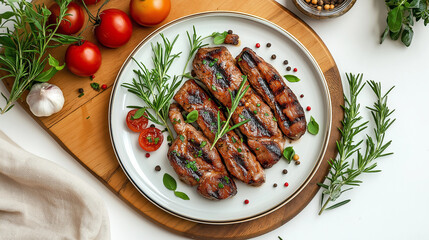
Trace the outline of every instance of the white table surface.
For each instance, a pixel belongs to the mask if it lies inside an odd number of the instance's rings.
[[[394,140],[390,149],[394,155],[380,159],[378,168],[384,170],[377,174],[362,176],[363,185],[354,190],[345,193],[343,197],[351,198],[352,202],[340,208],[326,212],[321,216],[317,215],[320,205],[320,192],[300,214],[283,226],[255,239],[276,239],[280,236],[285,239],[429,239],[429,173],[429,144],[427,138],[429,134],[429,115],[427,105],[429,101],[429,62],[426,57],[429,56],[429,27],[424,27],[421,21],[414,28],[415,35],[411,46],[407,48],[400,43],[387,40],[383,45],[379,45],[379,37],[385,26],[386,11],[383,1],[358,1],[348,13],[340,18],[325,20],[313,20],[301,14],[289,0],[277,0],[308,23],[322,38],[336,61],[345,83],[344,72],[363,73],[365,78],[383,82],[384,90],[396,85],[389,99],[391,108],[395,108],[397,121],[389,131],[387,138]],[[186,239],[156,225],[129,207],[103,185],[55,142],[18,104],[7,114],[0,116],[0,129],[25,149],[57,163],[90,184],[105,200],[110,217],[112,239]],[[363,104],[372,104],[374,98],[369,88],[365,88],[360,97]],[[0,84],[0,92],[6,92],[4,85]],[[0,105],[4,107],[4,100],[0,98]],[[0,6],[0,12],[5,11],[5,6]],[[363,115],[368,118],[367,110]]]

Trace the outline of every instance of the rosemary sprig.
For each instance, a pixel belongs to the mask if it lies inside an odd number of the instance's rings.
[[[344,186],[359,186],[363,181],[356,179],[363,173],[374,173],[381,170],[375,170],[377,163],[373,161],[379,158],[393,153],[384,153],[386,149],[390,146],[391,142],[383,143],[387,129],[395,122],[390,117],[394,110],[390,110],[387,105],[387,96],[393,88],[393,87],[382,96],[381,84],[374,81],[369,81],[368,84],[376,95],[377,99],[372,108],[368,108],[371,112],[375,126],[374,130],[375,140],[367,134],[365,142],[366,147],[365,154],[362,154],[359,147],[363,140],[355,144],[354,137],[363,130],[367,128],[367,122],[360,124],[357,123],[362,119],[359,112],[360,105],[357,102],[357,97],[366,83],[362,84],[362,75],[357,75],[349,74],[347,76],[350,89],[350,99],[344,96],[346,105],[343,106],[345,113],[344,121],[342,122],[343,128],[340,132],[342,136],[341,140],[337,144],[337,148],[339,153],[337,158],[330,161],[331,168],[327,178],[329,181],[329,185],[319,183],[319,186],[325,189],[322,193],[322,207],[319,213],[320,216],[324,210],[330,210],[346,204],[352,200],[348,199],[328,207],[328,204],[338,199],[344,192],[352,189],[352,187],[342,190]],[[351,164],[347,161],[354,153],[357,153],[357,161],[352,160]],[[323,201],[325,196],[329,196],[325,203]]]
[[[243,75],[242,77],[243,79],[241,83],[237,92],[235,98],[230,90],[228,90],[230,94],[231,98],[231,108],[226,107],[227,113],[227,117],[226,121],[221,121],[220,118],[220,111],[218,111],[217,116],[217,131],[215,135],[215,138],[210,149],[211,150],[213,149],[217,141],[221,138],[228,132],[237,128],[251,120],[247,119],[236,124],[232,126],[230,126],[230,120],[232,116],[240,102],[240,101],[247,91],[251,85],[247,85],[245,89],[243,90],[245,84],[247,80],[247,76]]]
[[[58,61],[50,55],[45,54],[47,49],[60,46],[64,44],[69,44],[78,41],[79,37],[70,36],[56,33],[60,23],[66,15],[67,7],[71,0],[58,0],[60,11],[58,21],[54,24],[47,25],[48,18],[51,13],[45,5],[34,5],[24,0],[15,1],[9,0],[0,0],[1,3],[10,7],[11,11],[4,12],[0,16],[0,42],[1,46],[4,50],[0,55],[0,70],[6,71],[6,75],[0,77],[0,80],[6,78],[15,78],[8,98],[2,93],[1,95],[6,99],[6,106],[0,109],[0,114],[4,114],[14,106],[14,102],[21,97],[22,93],[27,89],[35,82],[46,82],[50,80],[56,72],[64,68],[64,65],[60,66]],[[10,30],[6,25],[9,21],[12,23],[15,29],[14,31]],[[50,68],[45,70],[46,64],[50,64]]]
[[[139,63],[133,58],[134,62],[138,65],[139,69],[133,71],[138,77],[137,81],[134,77],[131,83],[124,83],[120,86],[127,88],[129,92],[133,93],[143,100],[146,105],[144,108],[147,115],[142,115],[151,121],[167,128],[169,134],[169,138],[172,139],[173,137],[172,131],[167,123],[170,104],[171,99],[172,99],[177,88],[180,86],[181,82],[175,74],[170,82],[171,77],[167,74],[174,60],[179,57],[181,53],[173,54],[172,50],[179,35],[176,36],[172,42],[161,34],[163,42],[151,45],[153,54],[152,61],[154,65],[154,68],[150,70],[143,63]]]

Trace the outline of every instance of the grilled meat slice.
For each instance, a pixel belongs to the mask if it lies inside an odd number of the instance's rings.
[[[251,85],[255,90],[265,101],[271,108],[274,112],[276,118],[283,133],[290,139],[298,139],[306,132],[306,121],[303,109],[292,90],[287,86],[278,71],[270,64],[266,62],[252,50],[246,47],[242,51],[236,58],[239,67],[245,75],[246,74]]]
[[[180,106],[174,103],[170,105],[169,117],[178,136],[169,149],[168,154],[168,158],[171,165],[178,175],[181,180],[186,183],[193,186],[198,185],[197,190],[201,195],[209,199],[218,200],[225,199],[234,196],[237,192],[235,183],[226,170],[216,149],[210,150],[211,145],[207,138],[200,132],[196,130],[193,126],[185,122],[181,113]]]
[[[239,45],[240,41],[239,40],[239,36],[236,34],[227,34],[224,41],[224,44],[226,44]]]
[[[221,155],[228,170],[234,177],[246,183],[254,186],[258,186],[265,182],[265,175],[264,171],[260,165],[256,160],[255,156],[251,153],[246,145],[241,141],[239,136],[233,131],[231,131],[226,134],[216,143],[216,147]],[[196,109],[199,113],[197,123],[206,137],[212,142],[214,141],[216,132],[218,131],[217,126],[218,105],[214,101],[210,99],[206,92],[192,80],[189,80],[181,87],[174,97],[174,100],[178,102],[188,113]],[[221,121],[225,120],[223,113],[219,112]]]
[[[285,140],[276,122],[276,119],[270,110],[269,106],[250,88],[241,100],[239,106],[234,113],[232,117],[234,123],[238,123],[247,119],[251,120],[238,128],[246,137],[249,146],[255,154],[257,159],[264,168],[268,168],[274,165],[280,159]],[[215,48],[200,48],[196,54],[193,63],[194,70],[197,76],[207,87],[212,94],[225,106],[231,108],[231,98],[230,91],[235,96],[243,79],[243,75],[235,64],[235,60],[230,53],[225,47],[217,47]]]

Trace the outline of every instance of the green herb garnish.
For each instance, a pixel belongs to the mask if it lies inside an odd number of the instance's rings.
[[[159,137],[156,137],[154,140],[154,144],[158,144],[159,140]]]
[[[152,139],[151,136],[149,136],[145,138],[147,139],[149,143],[152,143]]]
[[[187,159],[186,163],[186,167],[193,170],[195,172],[199,171],[198,170],[197,166],[196,165],[196,161],[188,161]]]
[[[223,177],[227,184],[229,184],[229,182],[230,180],[228,176],[225,176]]]
[[[184,122],[190,123],[195,122],[198,118],[198,111],[196,110],[191,111],[186,117],[186,121]]]
[[[144,114],[146,110],[145,108],[140,108],[140,109],[136,111],[134,115],[131,116],[131,120],[135,120],[141,118]]]
[[[222,183],[218,183],[218,187],[222,189],[223,187],[224,189],[224,184]]]
[[[299,82],[300,80],[299,78],[294,75],[284,75],[285,79],[290,82]]]
[[[215,85],[212,85],[211,87],[213,91],[217,91],[217,89]]]
[[[179,139],[183,142],[184,142],[185,138],[183,135],[179,135]]]
[[[134,72],[138,78],[133,78],[132,83],[123,83],[122,86],[128,89],[128,91],[138,96],[147,106],[145,113],[150,121],[167,128],[169,135],[172,139],[173,134],[167,122],[171,99],[173,98],[176,90],[180,85],[182,81],[176,75],[171,77],[167,74],[174,60],[178,58],[181,53],[173,54],[172,51],[175,43],[179,35],[176,36],[172,42],[161,34],[162,43],[157,43],[152,45],[152,54],[153,52],[152,62],[155,68],[151,69],[147,68],[147,66],[133,58],[132,58],[138,67]],[[183,72],[185,74],[186,65]]]
[[[80,93],[78,96],[79,98],[85,95],[83,94],[85,93]]]
[[[294,154],[295,156],[295,151],[292,146],[288,146],[290,147],[285,148],[283,152],[283,155],[287,162],[290,163],[293,159]]]
[[[217,119],[217,131],[215,135],[215,138],[211,147],[210,150],[212,150],[218,140],[224,135],[228,132],[237,128],[251,120],[245,120],[231,127],[229,123],[232,116],[238,106],[239,103],[242,98],[249,88],[250,86],[249,84],[245,89],[244,86],[247,80],[247,76],[243,75],[242,77],[243,79],[237,92],[236,96],[234,97],[230,90],[229,92],[231,99],[231,108],[226,108],[227,110],[228,116],[226,121],[222,126],[220,117],[220,113],[218,110]]]
[[[317,135],[319,131],[319,125],[311,115],[310,120],[310,122],[308,124],[307,129],[310,134]]]
[[[259,107],[262,105],[259,103],[257,103],[256,106]]]
[[[359,111],[360,104],[357,103],[357,98],[366,83],[362,83],[362,74],[357,75],[349,74],[347,76],[349,87],[349,98],[344,94],[345,102],[345,106],[343,106],[345,116],[342,122],[343,128],[340,132],[342,137],[340,141],[337,141],[337,148],[339,153],[337,159],[331,159],[329,163],[331,167],[329,174],[326,178],[329,182],[327,184],[319,183],[318,185],[324,188],[322,194],[320,215],[325,210],[330,210],[339,207],[348,203],[350,199],[342,201],[329,207],[328,204],[337,200],[343,192],[353,189],[351,187],[343,190],[343,186],[359,186],[362,181],[357,179],[362,173],[375,173],[381,171],[374,169],[378,166],[373,161],[381,157],[389,155],[393,153],[384,153],[390,145],[392,141],[384,142],[387,129],[396,121],[390,117],[394,110],[390,110],[387,105],[387,97],[393,87],[383,95],[381,88],[381,84],[374,81],[369,81],[368,83],[377,98],[372,108],[367,107],[371,111],[372,118],[375,123],[374,132],[374,139],[367,134],[365,142],[366,148],[363,154],[361,151],[360,146],[363,141],[355,142],[355,136],[367,128],[368,122],[361,123],[362,118]],[[347,161],[353,154],[356,154],[357,160]],[[324,202],[326,196],[329,198]]]
[[[180,198],[184,200],[190,200],[190,199],[186,194],[182,192],[176,191],[177,187],[177,183],[175,179],[170,175],[167,173],[165,173],[163,177],[163,183],[166,188],[172,191],[173,191],[175,196]]]
[[[208,142],[204,141],[200,144],[201,149],[202,148],[208,144],[206,143]]]
[[[213,32],[211,35],[212,38],[213,36],[213,43],[216,45],[223,44],[227,35],[229,34],[227,33],[229,32],[225,31],[221,33],[217,32]]]
[[[90,86],[96,91],[100,91],[100,85],[98,83],[94,82],[89,84],[91,85]]]

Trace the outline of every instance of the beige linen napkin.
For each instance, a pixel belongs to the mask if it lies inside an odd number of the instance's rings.
[[[96,192],[84,182],[52,162],[36,156],[25,151],[9,139],[4,133],[0,131],[0,240],[47,239],[51,240],[60,239],[110,239],[109,220],[105,205]]]

